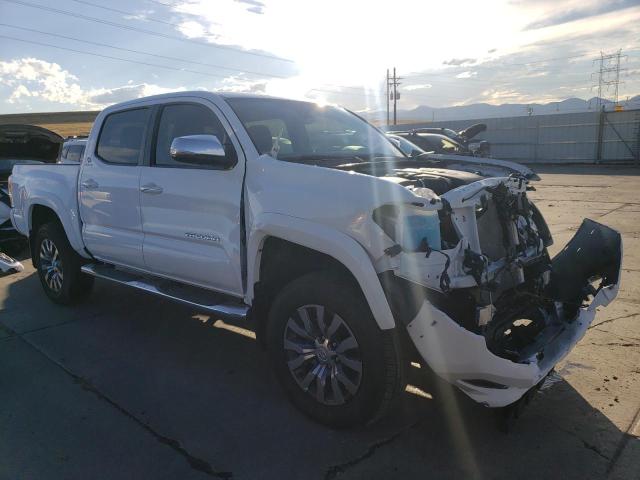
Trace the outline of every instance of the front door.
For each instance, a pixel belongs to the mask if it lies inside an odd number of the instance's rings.
[[[139,179],[151,114],[151,108],[136,108],[109,114],[103,121],[96,146],[90,145],[93,150],[88,152],[82,166],[79,181],[79,206],[83,229],[83,236],[86,247],[96,258],[112,263],[140,268],[144,268],[144,260],[142,254],[142,227],[140,205]]]
[[[195,100],[187,102],[169,103],[162,106],[156,120],[156,133],[151,148],[150,165],[142,168],[140,180],[142,219],[144,236],[143,249],[146,269],[156,274],[238,296],[242,296],[241,261],[241,202],[244,168],[241,151],[229,125],[214,105],[204,100]],[[176,162],[169,154],[173,138],[197,134],[215,135],[224,146],[226,154],[236,160],[234,166],[225,170],[216,169],[216,165],[195,165]]]

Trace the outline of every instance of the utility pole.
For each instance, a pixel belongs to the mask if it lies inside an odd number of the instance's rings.
[[[387,69],[386,78],[386,125],[388,126],[390,122],[389,101],[390,100],[389,93],[390,95],[389,86],[390,79],[389,74],[389,69]]]
[[[610,87],[613,87],[613,96],[614,108],[618,106],[619,96],[620,72],[627,69],[620,69],[620,63],[621,59],[627,56],[622,54],[621,48],[617,52],[609,54],[601,52],[599,60],[594,60],[599,62],[599,67],[597,71],[592,74],[592,79],[594,74],[598,74],[598,79],[597,110],[600,111],[603,103],[603,90],[609,91]]]
[[[396,69],[394,66],[393,71],[393,77],[389,78],[389,70],[387,70],[387,125],[389,122],[389,99],[393,100],[393,124],[397,126],[397,102],[400,98],[400,94],[397,90],[397,87],[401,84],[400,80],[403,78],[396,76]]]

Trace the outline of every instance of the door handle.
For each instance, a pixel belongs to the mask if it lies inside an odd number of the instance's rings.
[[[92,190],[97,189],[99,185],[98,184],[95,180],[91,179],[84,180],[86,181],[81,182],[81,186],[86,190]]]
[[[151,184],[147,184],[140,187],[140,191],[143,193],[152,194],[160,194],[163,192],[163,188],[159,186],[154,183],[149,183]]]

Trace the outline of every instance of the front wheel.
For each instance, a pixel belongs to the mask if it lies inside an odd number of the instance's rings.
[[[69,243],[63,228],[58,222],[51,222],[41,226],[36,235],[34,252],[37,257],[38,274],[43,288],[48,297],[56,303],[67,305],[82,301],[90,292],[93,285],[93,277],[80,273],[81,261],[79,256],[73,249]]]
[[[274,302],[269,314],[267,336],[268,348],[276,374],[292,402],[303,412],[318,422],[334,427],[344,427],[367,423],[380,418],[391,404],[398,390],[400,377],[399,370],[398,351],[393,333],[380,330],[358,288],[340,276],[329,272],[314,272],[295,280],[283,289]]]

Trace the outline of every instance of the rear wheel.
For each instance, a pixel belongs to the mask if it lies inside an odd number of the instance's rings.
[[[57,222],[50,222],[41,226],[36,235],[34,252],[37,256],[38,273],[43,288],[48,297],[54,302],[66,305],[76,303],[84,299],[91,291],[93,284],[93,277],[82,274],[80,270],[81,264],[81,258],[73,249],[69,243],[62,226]]]
[[[359,290],[341,276],[327,272],[314,272],[295,280],[283,289],[274,302],[270,311],[267,338],[270,355],[278,378],[293,403],[303,412],[315,420],[333,427],[343,427],[366,423],[381,417],[392,402],[399,387],[399,371],[398,352],[393,332],[381,331],[375,322]]]

